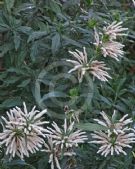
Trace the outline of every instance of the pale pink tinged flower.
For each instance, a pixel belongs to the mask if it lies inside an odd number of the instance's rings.
[[[95,139],[89,143],[101,144],[99,145],[101,145],[97,153],[102,153],[100,154],[106,157],[108,154],[114,155],[115,152],[118,156],[121,152],[122,153],[126,156],[126,152],[123,150],[126,146],[128,148],[132,148],[131,143],[135,143],[135,136],[134,129],[128,127],[127,125],[133,122],[131,118],[127,119],[126,119],[128,115],[127,114],[123,116],[120,120],[116,121],[113,119],[115,115],[115,110],[111,118],[108,117],[105,112],[102,111],[100,114],[102,115],[103,120],[95,119],[94,120],[99,124],[105,127],[106,127],[107,130],[103,131],[96,131],[92,134],[92,138]]]
[[[43,136],[44,138],[45,136],[44,134],[45,130],[42,126],[42,125],[50,123],[47,121],[41,121],[41,117],[42,119],[44,114],[45,115],[47,111],[47,109],[45,109],[42,111],[41,112],[37,110],[34,109],[36,108],[35,105],[29,113],[26,107],[26,105],[27,104],[23,103],[24,107],[24,111],[23,112],[20,108],[16,107],[16,109],[19,113],[20,111],[21,117],[21,118],[24,128],[26,134],[27,134],[32,131],[38,134]]]
[[[40,112],[34,109],[36,108],[34,107],[31,112],[28,112],[26,106],[24,102],[24,111],[23,111],[18,107],[17,107],[13,109],[9,111],[11,112],[7,112],[7,120],[6,118],[2,116],[3,121],[4,121],[3,127],[3,131],[0,135],[1,144],[5,145],[6,147],[6,154],[9,154],[11,159],[12,158],[16,156],[15,155],[19,156],[22,160],[26,155],[28,158],[29,154],[30,153],[34,153],[41,148],[44,142],[43,137],[45,137],[45,129],[41,126],[44,124],[49,123],[45,121],[41,121],[42,116],[46,113],[46,109],[41,112]]]
[[[26,156],[28,157],[29,155],[28,150],[26,148],[25,135],[23,131],[23,128],[20,124],[20,126],[10,122],[10,118],[9,120],[7,120],[3,117],[2,116],[3,121],[4,119],[5,125],[3,123],[4,129],[3,127],[3,131],[4,132],[0,133],[1,146],[2,145],[4,144],[6,147],[6,155],[10,154],[10,159],[16,155],[20,157],[22,159],[23,159],[25,155]],[[21,125],[20,121],[21,120],[16,118],[16,114],[13,114],[13,111],[11,116],[14,115],[14,119],[12,116],[12,121],[18,123],[20,123]],[[9,116],[11,115],[8,112]]]
[[[129,114],[124,115],[120,120],[114,121],[113,120],[113,116],[114,118],[116,111],[115,113],[115,109],[114,112],[111,118],[110,119],[104,111],[100,112],[101,116],[102,116],[103,120],[95,119],[94,120],[99,124],[107,128],[108,128],[108,133],[111,133],[112,131],[116,134],[125,132],[123,130],[123,128],[128,124],[132,123],[134,121],[130,118],[126,119],[128,115]]]
[[[107,68],[104,62],[100,61],[100,62],[96,60],[94,61],[92,61],[90,67],[90,73],[95,77],[102,81],[108,81],[107,77],[108,78],[111,79],[111,78],[107,72],[105,71],[110,69],[111,68]]]
[[[98,47],[101,43],[102,45],[102,40],[101,42],[99,34],[96,29],[95,27],[94,30],[94,35],[95,43],[93,43],[94,45]],[[102,34],[101,32],[100,34]]]
[[[114,133],[110,134],[112,135],[107,135],[109,134],[101,131],[99,132],[94,132],[96,133],[92,134],[92,138],[96,140],[89,142],[92,143],[93,143],[101,145],[97,153],[101,153],[101,155],[105,156],[105,157],[110,154],[113,155],[116,153],[118,156],[121,153],[125,154],[123,155],[127,155],[127,154],[123,149],[127,147],[128,148],[132,148],[131,143],[135,143],[135,134],[133,132],[129,133],[119,133],[118,135]],[[129,132],[129,130],[126,131]]]
[[[90,71],[91,74],[99,79],[99,80],[104,81],[108,81],[107,77],[108,78],[112,79],[111,78],[109,75],[106,71],[107,70],[108,70],[110,69],[104,66],[107,66],[103,63],[105,62],[100,62],[96,60],[91,62],[91,65],[89,62],[88,64],[87,55],[85,48],[84,49],[84,53],[80,52],[77,49],[76,51],[78,52],[69,52],[79,61],[71,60],[65,60],[75,65],[73,69],[72,69],[67,73],[70,73],[76,70],[78,71],[78,76],[79,82],[82,82],[83,76],[85,75],[86,71]]]
[[[66,149],[61,150],[60,145],[57,145],[53,143],[53,139],[51,137],[47,137],[47,141],[48,142],[44,143],[44,149],[41,151],[45,151],[49,156],[49,161],[47,162],[51,163],[51,169],[54,169],[55,167],[55,165],[57,169],[61,169],[60,165],[60,161],[61,157],[66,156],[72,156],[77,155],[70,149],[64,148]]]
[[[99,34],[95,28],[94,30],[95,34],[94,32],[95,43],[93,43],[94,45],[100,49],[101,49],[101,51],[104,57],[107,57],[108,56],[115,59],[115,60],[119,61],[119,57],[123,57],[124,53],[123,49],[124,45],[116,41],[112,41],[117,38],[116,37],[116,36],[125,35],[127,34],[122,33],[120,33],[124,31],[128,29],[126,28],[122,28],[121,26],[122,22],[116,23],[117,22],[113,22],[112,24],[107,27],[104,27],[104,30],[105,34],[109,36],[110,37],[106,40],[104,40],[104,34],[100,33]],[[101,38],[100,36],[101,34]]]
[[[71,73],[75,71],[78,71],[78,78],[79,82],[82,82],[83,77],[86,72],[87,68],[87,63],[88,65],[87,61],[88,63],[87,59],[87,55],[85,47],[83,47],[83,52],[80,51],[76,49],[76,51],[74,52],[69,51],[69,53],[73,55],[73,57],[77,60],[65,60],[68,62],[72,63],[74,66],[75,67],[71,69],[68,73]]]
[[[105,57],[108,56],[118,61],[119,61],[119,57],[123,57],[124,53],[123,49],[124,45],[118,42],[112,41],[104,43],[103,43],[101,48],[103,56]]]
[[[42,150],[49,154],[49,161],[47,162],[51,163],[51,169],[55,169],[55,165],[57,168],[57,169],[61,169],[59,161],[59,159],[61,155],[61,151],[60,151],[58,146],[54,145],[53,140],[52,142],[52,138],[48,137],[47,140],[48,140],[48,144],[46,143],[44,143],[44,145],[45,149]]]
[[[29,152],[32,153],[36,153],[37,150],[38,152],[41,148],[44,142],[44,140],[41,136],[36,134],[35,132],[31,131],[26,137],[26,146]]]
[[[47,130],[48,136],[49,138],[50,136],[53,140],[53,143],[56,145],[60,145],[61,150],[62,149],[65,148],[69,148],[76,147],[79,145],[77,144],[84,143],[87,139],[86,133],[81,131],[82,130],[74,130],[74,122],[73,122],[68,125],[67,119],[64,120],[64,124],[63,128],[59,128],[57,124],[54,121],[52,125],[53,127],[54,128],[47,127],[48,131]]]
[[[118,37],[116,36],[121,36],[126,35],[128,34],[122,32],[128,30],[128,28],[122,28],[122,23],[124,22],[120,22],[114,21],[113,23],[103,28],[104,33],[109,36],[110,41],[111,40],[114,40]]]

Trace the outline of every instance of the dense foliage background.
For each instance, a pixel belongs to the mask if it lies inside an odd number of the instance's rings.
[[[41,109],[48,108],[48,119],[57,121],[61,124],[64,114],[64,106],[68,105],[70,108],[80,112],[80,122],[83,123],[93,122],[93,118],[98,117],[101,110],[105,111],[112,115],[113,110],[116,109],[120,117],[127,113],[135,119],[135,31],[135,8],[131,0],[5,0],[0,3],[0,111],[3,116],[7,110],[15,106],[22,106],[22,102],[25,101],[29,107],[36,105]],[[64,60],[70,57],[69,50],[80,49],[85,46],[87,50],[89,59],[97,55],[94,45],[94,26],[100,31],[106,22],[112,23],[114,20],[119,21],[123,21],[123,26],[128,28],[128,35],[120,40],[125,44],[125,56],[117,63],[114,59],[103,58],[106,63],[112,69],[109,73],[113,78],[106,83],[98,80],[93,81],[92,77],[88,74],[83,82],[79,84],[76,75],[70,75],[66,72],[73,66]],[[63,169],[67,168],[86,169],[133,169],[135,166],[135,160],[133,155],[134,149],[125,156],[121,155],[116,157],[109,157],[105,158],[97,154],[97,145],[85,144],[78,149],[76,159],[71,159],[62,163]],[[1,168],[25,168],[50,169],[47,157],[41,152],[32,156],[24,162],[17,160],[9,163],[3,155],[3,150],[1,150]],[[88,130],[92,130],[87,125]]]

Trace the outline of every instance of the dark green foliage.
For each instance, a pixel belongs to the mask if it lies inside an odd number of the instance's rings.
[[[81,123],[78,127],[90,131],[97,130],[101,127],[94,124],[93,118],[99,117],[99,112],[104,110],[111,116],[114,109],[118,112],[119,117],[127,113],[135,119],[135,30],[135,8],[130,0],[68,0],[64,2],[64,0],[4,0],[0,5],[0,94],[0,111],[2,116],[9,108],[16,106],[21,106],[24,100],[30,107],[36,104],[41,109],[48,108],[48,118],[59,120],[64,118],[64,106],[68,105],[72,109],[81,111],[80,119]],[[109,157],[105,158],[96,154],[97,146],[88,144],[77,149],[77,155],[75,159],[64,159],[61,164],[63,169],[70,167],[74,169],[133,169],[135,166],[135,159],[130,150],[126,158],[122,155],[118,157]],[[128,36],[121,39],[125,46],[125,56],[118,62],[109,58],[102,58],[95,49],[93,44],[94,40],[94,30],[95,25],[101,31],[105,22],[112,22],[115,20],[124,22],[124,27],[129,27]],[[80,85],[75,74],[71,75],[66,72],[73,66],[64,60],[73,58],[67,51],[77,49],[81,50],[84,45],[87,50],[89,59],[94,58],[95,54],[100,56],[97,57],[102,59],[111,70],[109,73],[112,78],[108,83],[104,83],[97,80],[93,81],[92,77],[88,73]],[[8,163],[7,157],[1,156],[0,169],[50,169],[47,156],[40,152],[25,161],[16,160]],[[135,151],[134,147],[132,151]]]

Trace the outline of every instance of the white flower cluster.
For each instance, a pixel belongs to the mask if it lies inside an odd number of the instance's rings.
[[[126,119],[128,115],[129,114],[127,114],[117,121],[115,121],[113,117],[115,116],[115,110],[113,115],[111,119],[107,116],[105,112],[101,112],[101,113],[103,120],[95,119],[96,122],[101,125],[107,128],[107,130],[103,131],[96,131],[92,134],[92,138],[96,140],[91,141],[90,143],[100,144],[101,145],[97,153],[102,153],[100,154],[106,157],[109,154],[113,155],[116,153],[118,156],[121,152],[122,153],[125,155],[127,154],[123,149],[127,147],[128,148],[132,148],[131,143],[135,143],[135,134],[133,129],[126,126],[131,123],[132,123],[132,118]]]
[[[10,159],[12,159],[16,155],[20,157],[22,160],[25,156],[29,157],[29,153],[34,153],[41,148],[43,143],[44,143],[45,131],[42,125],[48,123],[47,121],[41,121],[42,116],[48,111],[46,109],[40,112],[37,110],[35,110],[35,105],[33,108],[30,112],[28,112],[26,107],[25,103],[23,103],[24,107],[24,111],[23,111],[18,107],[15,108],[10,110],[10,112],[7,112],[8,119],[2,116],[1,118],[3,119],[4,123],[2,124],[3,126],[3,131],[4,132],[0,133],[0,140],[1,140],[0,144],[6,146],[6,154],[10,154]]]
[[[124,36],[128,34],[123,33],[121,32],[128,30],[128,28],[122,28],[121,24],[124,22],[118,22],[118,24],[115,20],[114,22],[106,27],[103,28],[103,30],[106,35],[108,35],[110,40],[114,40],[117,39],[117,36],[123,36],[124,34]]]
[[[95,30],[95,40],[96,42],[94,44],[97,48],[101,50],[104,57],[110,56],[110,57],[115,59],[115,60],[119,61],[119,57],[123,57],[124,53],[123,49],[124,45],[119,42],[115,41],[117,38],[117,36],[121,36],[126,35],[126,34],[122,32],[127,30],[127,28],[122,28],[121,23],[122,25],[122,22],[118,22],[118,24],[115,20],[113,23],[103,28],[103,33],[98,33],[96,29]],[[108,69],[103,61],[94,60],[92,61],[88,61],[87,53],[85,47],[83,47],[83,52],[80,51],[76,49],[74,52],[70,51],[69,50],[70,55],[71,53],[75,59],[76,60],[72,60],[68,59],[66,61],[71,63],[75,66],[67,73],[73,73],[71,72],[77,71],[78,73],[78,78],[79,82],[82,82],[84,74],[85,76],[86,72],[88,72],[94,76],[92,77],[95,77],[102,81],[108,81],[108,79],[112,79],[111,78],[107,72],[106,70],[109,70],[109,67]],[[101,34],[101,38],[100,36]]]
[[[69,51],[69,53],[71,53],[76,60],[66,60],[66,61],[71,63],[74,64],[74,68],[69,71],[68,73],[70,73],[77,70],[78,72],[78,78],[79,82],[82,82],[83,77],[87,71],[95,77],[102,81],[108,81],[107,77],[108,78],[111,78],[107,72],[106,71],[106,70],[110,69],[106,67],[105,63],[101,61],[101,62],[96,60],[91,62],[88,62],[87,55],[87,53],[85,47],[82,49],[85,51],[81,52],[77,50],[75,51],[77,52],[73,52]]]
[[[125,31],[129,28],[122,28],[122,22],[118,22],[118,24],[115,20],[113,23],[109,25],[104,27],[103,29],[103,33],[98,33],[96,29],[95,30],[95,41],[97,42],[93,43],[100,49],[101,49],[103,56],[106,57],[108,56],[118,61],[119,61],[119,57],[123,57],[124,53],[123,49],[124,45],[119,42],[116,41],[118,36],[128,35],[122,32]],[[100,36],[101,34],[101,38]]]
[[[30,112],[27,110],[26,105],[27,104],[23,103],[24,108],[23,112],[19,107],[16,107],[7,112],[7,118],[3,117],[4,116],[1,117],[3,121],[2,125],[3,127],[3,131],[0,135],[0,144],[4,146],[6,151],[6,155],[9,155],[11,159],[17,156],[23,160],[25,156],[29,157],[30,153],[34,153],[39,150],[42,150],[48,153],[49,155],[49,163],[51,163],[51,169],[55,169],[55,165],[58,169],[61,169],[59,161],[62,156],[70,156],[75,155],[74,148],[78,146],[78,144],[83,143],[87,140],[87,138],[86,133],[79,130],[76,130],[74,126],[75,122],[70,120],[68,121],[65,117],[63,128],[59,128],[57,124],[54,122],[52,123],[52,127],[53,128],[49,127],[44,128],[42,125],[50,123],[47,121],[40,121],[43,119],[43,115],[45,115],[47,111],[46,109],[42,111],[35,110],[35,105],[33,108]],[[42,148],[43,144],[45,146],[44,150]],[[44,141],[47,140],[47,142]]]
[[[71,156],[75,155],[74,148],[74,147],[78,147],[78,144],[83,143],[88,139],[85,132],[83,132],[80,130],[75,130],[74,125],[76,124],[73,122],[69,122],[69,125],[67,120],[65,117],[63,128],[60,128],[54,121],[52,124],[52,128],[48,127],[47,128],[46,133],[48,140],[48,144],[45,143],[45,149],[44,151],[49,153],[50,155],[49,161],[51,164],[51,169],[54,169],[55,164],[57,168],[60,169],[61,169],[59,161],[60,157],[65,156]]]
[[[35,110],[35,105],[29,113],[27,109],[25,103],[23,103],[24,107],[23,111],[18,107],[16,107],[7,112],[7,118],[1,117],[3,121],[2,125],[3,127],[3,131],[0,135],[0,140],[1,140],[0,144],[5,146],[6,151],[6,155],[10,155],[10,160],[16,156],[17,156],[23,160],[25,156],[29,157],[30,153],[34,153],[39,150],[45,151],[49,156],[49,163],[51,163],[51,169],[57,168],[61,169],[60,163],[60,159],[64,156],[71,156],[76,155],[75,150],[74,152],[76,146],[77,148],[79,144],[85,143],[88,139],[85,132],[82,131],[75,128],[75,123],[74,118],[68,120],[65,117],[64,123],[62,127],[59,127],[54,121],[51,125],[51,127],[47,126],[45,129],[42,125],[49,123],[48,121],[41,121],[41,120],[47,111],[46,109],[42,111]],[[128,127],[127,125],[133,122],[131,118],[127,118],[128,114],[124,115],[121,119],[116,121],[114,117],[115,117],[115,110],[111,118],[108,117],[106,113],[102,111],[101,113],[103,120],[98,119],[94,119],[97,123],[105,127],[106,130],[95,131],[92,135],[93,141],[89,142],[101,145],[97,153],[101,153],[105,157],[110,154],[114,156],[115,152],[118,156],[121,153],[126,154],[125,148],[132,148],[131,143],[135,143],[135,133],[134,129]],[[44,146],[44,148],[41,147]]]

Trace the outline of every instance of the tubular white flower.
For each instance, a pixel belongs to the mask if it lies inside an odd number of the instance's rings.
[[[0,135],[1,144],[5,145],[6,147],[6,154],[9,154],[11,159],[16,155],[20,157],[22,160],[26,155],[28,158],[29,154],[30,153],[34,153],[39,150],[44,142],[43,136],[44,138],[45,136],[45,129],[41,126],[44,124],[49,123],[45,121],[42,122],[41,120],[42,116],[46,113],[46,110],[45,110],[41,112],[35,110],[35,105],[30,113],[29,111],[28,113],[25,103],[23,103],[24,105],[24,111],[23,111],[18,107],[12,109],[8,112],[7,113],[7,120],[6,118],[2,116],[2,118],[4,122],[4,124],[2,124],[3,128],[3,131]]]
[[[104,57],[109,56],[114,59],[118,61],[119,61],[119,57],[123,57],[124,53],[123,49],[124,45],[118,42],[112,41],[108,41],[110,42],[102,43],[102,48],[101,46],[102,53]]]
[[[78,146],[79,143],[84,143],[87,139],[86,133],[81,131],[82,130],[78,130],[74,131],[74,122],[73,122],[68,125],[67,120],[66,118],[64,121],[64,125],[62,129],[58,127],[58,126],[54,121],[52,125],[54,129],[53,129],[49,127],[47,127],[48,131],[45,132],[47,132],[47,136],[52,138],[53,139],[53,143],[56,145],[60,145],[60,147],[61,149],[66,148],[70,148]]]
[[[123,130],[126,125],[132,123],[133,121],[130,117],[129,119],[125,119],[128,115],[129,114],[124,115],[120,120],[113,122],[113,116],[114,116],[116,112],[115,113],[115,109],[112,116],[112,118],[109,118],[105,112],[104,111],[100,112],[101,116],[102,116],[103,120],[95,119],[93,120],[95,121],[99,124],[107,128],[108,128],[108,132],[112,133],[111,132],[112,130],[115,134],[122,133],[125,131]]]
[[[133,129],[126,126],[131,123],[132,123],[132,119],[131,118],[127,119],[125,118],[128,116],[127,114],[123,116],[120,120],[116,121],[112,121],[114,120],[113,118],[115,114],[115,110],[111,118],[108,117],[105,112],[102,111],[100,114],[102,115],[103,119],[104,120],[94,119],[98,124],[99,124],[107,128],[107,130],[105,131],[96,131],[92,134],[92,138],[96,140],[91,141],[90,143],[100,144],[101,145],[97,153],[102,153],[100,154],[106,157],[108,154],[114,155],[115,152],[118,156],[121,152],[122,153],[126,156],[126,152],[123,150],[125,147],[132,148],[131,143],[135,143],[135,134]]]
[[[107,72],[105,71],[111,69],[104,66],[106,66],[104,62],[100,61],[100,62],[96,60],[91,62],[90,71],[91,74],[99,79],[99,80],[104,81],[108,81],[107,77],[108,78],[110,78],[111,80],[111,78]]]
[[[118,61],[119,61],[119,57],[123,57],[124,53],[123,49],[124,45],[116,41],[115,41],[117,36],[127,35],[125,33],[121,33],[126,30],[128,29],[126,28],[122,28],[121,24],[123,23],[121,22],[117,23],[115,20],[111,25],[108,26],[103,28],[103,32],[105,33],[98,33],[96,29],[94,29],[94,33],[95,43],[93,43],[94,45],[100,49],[104,57],[107,57],[108,56]],[[107,37],[105,36],[106,34],[107,36]],[[99,36],[100,35],[102,36]]]
[[[44,143],[45,150],[44,148],[43,151],[47,152],[49,155],[49,161],[47,162],[51,163],[51,169],[55,169],[55,164],[57,168],[57,169],[61,169],[59,161],[59,158],[61,154],[60,153],[58,146],[55,146],[53,143],[52,138],[48,137],[47,140],[48,140],[48,144],[46,143]]]
[[[101,153],[101,155],[105,156],[105,157],[110,154],[113,155],[114,155],[115,152],[118,156],[120,153],[124,153],[122,154],[127,155],[127,153],[123,150],[125,147],[130,148],[132,148],[131,143],[135,143],[135,134],[133,132],[126,134],[128,133],[122,133],[117,135],[114,133],[113,133],[110,135],[109,135],[106,133],[101,131],[99,132],[95,132],[95,134],[92,134],[92,138],[96,140],[89,142],[92,143],[99,144],[101,145],[97,153]],[[129,130],[128,131],[129,133]]]
[[[46,121],[41,121],[42,116],[46,114],[47,110],[48,109],[45,109],[42,111],[41,112],[37,110],[34,109],[36,108],[35,105],[29,113],[27,110],[26,105],[27,104],[23,103],[24,107],[24,111],[23,112],[20,108],[16,107],[16,109],[21,115],[22,125],[23,125],[25,129],[24,129],[26,133],[28,133],[32,131],[38,134],[43,136],[44,137],[45,137],[45,133],[44,135],[45,130],[42,126],[43,124],[47,124],[50,122]]]
[[[110,41],[111,40],[115,40],[117,37],[118,36],[128,35],[127,34],[122,32],[128,30],[128,28],[122,28],[122,23],[124,22],[119,22],[113,21],[115,22],[111,22],[113,23],[103,28],[104,33],[109,36]]]
[[[97,78],[102,81],[108,81],[107,77],[108,78],[112,79],[111,78],[109,75],[106,71],[107,70],[109,70],[109,68],[105,67],[105,66],[104,62],[100,61],[102,62],[96,60],[91,62],[92,63],[88,63],[87,56],[87,54],[85,48],[84,49],[84,55],[83,53],[78,51],[79,50],[75,50],[78,52],[69,52],[79,61],[69,60],[65,60],[75,65],[76,66],[67,73],[69,73],[74,72],[72,71],[78,70],[78,76],[79,82],[82,82],[83,76],[85,75],[86,71],[88,71],[94,76]]]
[[[94,45],[98,47],[101,43],[102,45],[102,41],[100,41],[99,33],[97,31],[95,27],[94,30],[94,35],[95,43],[93,43]]]
[[[83,77],[86,72],[87,68],[86,64],[87,66],[87,53],[85,47],[83,47],[83,52],[80,51],[76,49],[76,52],[69,51],[69,53],[73,55],[73,57],[77,60],[65,60],[68,62],[72,63],[74,66],[74,68],[68,71],[70,72],[67,73],[71,73],[75,71],[78,71],[78,78],[79,82],[82,82]]]
[[[61,157],[64,156],[72,156],[76,154],[72,151],[68,149],[64,149],[64,151],[60,149],[60,145],[57,145],[53,143],[53,139],[51,137],[47,137],[47,143],[44,143],[44,149],[41,151],[46,151],[44,152],[48,153],[49,157],[49,161],[47,162],[51,163],[51,169],[54,169],[56,165],[57,169],[61,169],[60,165],[60,161],[59,163]]]
[[[3,131],[4,132],[0,133],[1,146],[2,145],[4,144],[7,148],[6,149],[6,155],[9,154],[10,154],[10,158],[15,157],[15,155],[19,156],[22,160],[23,159],[25,155],[26,156],[28,157],[29,155],[28,150],[26,148],[25,135],[23,131],[23,126],[21,124],[20,118],[18,118],[18,115],[13,113],[11,110],[11,114],[7,113],[9,118],[9,120],[7,120],[3,117],[2,116],[3,121],[4,119],[5,125],[3,123],[4,129],[3,127]],[[12,121],[11,123],[10,118],[10,116]],[[14,124],[15,123],[17,124]],[[18,125],[19,124],[21,125]]]

